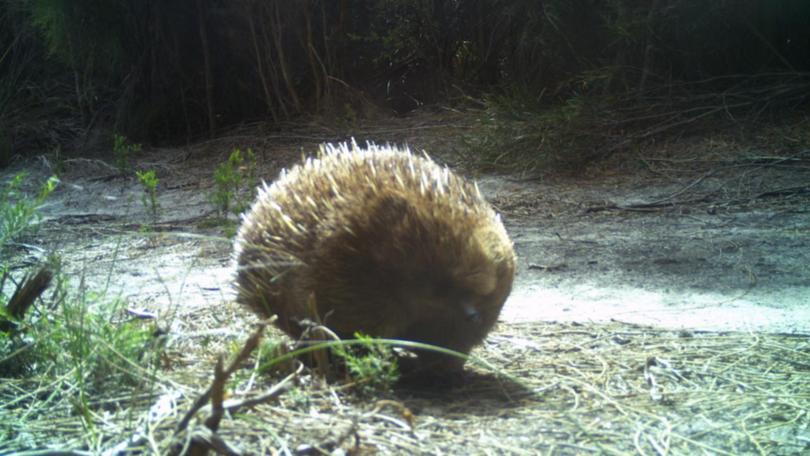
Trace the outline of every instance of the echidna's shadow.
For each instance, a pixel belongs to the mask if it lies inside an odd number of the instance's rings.
[[[506,409],[525,405],[527,399],[534,397],[536,393],[523,384],[498,374],[466,369],[461,376],[450,381],[443,381],[439,379],[432,381],[401,381],[394,390],[395,397],[417,414],[428,409],[431,415],[454,414],[467,414],[483,416],[497,414]]]

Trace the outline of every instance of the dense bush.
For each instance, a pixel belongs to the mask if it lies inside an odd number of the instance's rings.
[[[467,93],[529,92],[536,101],[559,102],[581,94],[641,93],[677,82],[714,80],[713,90],[722,90],[737,82],[719,76],[773,72],[802,72],[810,68],[810,3],[800,0],[716,0],[595,1],[591,0],[357,0],[211,0],[148,2],[133,0],[0,0],[0,131],[0,143],[9,136],[16,150],[25,149],[27,133],[18,126],[34,108],[51,117],[69,110],[81,129],[100,121],[139,141],[186,140],[244,120],[266,118],[278,121],[309,113],[340,115],[362,112],[363,104],[386,106],[400,113],[454,95],[458,88]]]

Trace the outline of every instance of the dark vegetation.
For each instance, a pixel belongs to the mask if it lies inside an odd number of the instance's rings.
[[[698,0],[608,1],[458,0],[308,0],[145,2],[138,0],[0,0],[0,159],[50,148],[84,145],[93,130],[114,131],[145,144],[186,142],[210,136],[239,123],[261,120],[282,128],[285,121],[310,116],[349,120],[385,114],[404,114],[424,106],[485,107],[483,118],[485,136],[470,144],[485,152],[495,145],[565,160],[586,160],[698,121],[729,123],[761,119],[805,106],[810,86],[810,4],[801,0],[724,0],[709,2]],[[567,158],[555,151],[563,144],[570,152]]]

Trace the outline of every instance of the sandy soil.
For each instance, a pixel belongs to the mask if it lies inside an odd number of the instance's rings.
[[[790,160],[732,152],[733,159],[689,160],[688,156],[645,158],[645,165],[629,171],[605,170],[587,177],[528,179],[515,175],[478,175],[479,186],[502,213],[520,259],[516,285],[501,317],[508,322],[545,321],[598,322],[612,320],[674,328],[792,332],[810,332],[810,153],[794,154]],[[141,202],[142,188],[132,177],[124,177],[101,158],[66,159],[61,184],[48,201],[40,233],[16,251],[20,255],[41,256],[36,246],[61,253],[69,275],[93,289],[103,289],[127,299],[131,307],[160,314],[173,305],[192,313],[196,307],[216,305],[234,296],[230,286],[230,244],[220,227],[205,228],[214,213],[207,196],[213,191],[212,171],[239,139],[232,137],[180,150],[150,149],[139,157],[135,167],[158,170],[161,215],[148,236],[138,231],[150,221]],[[282,165],[291,163],[305,150],[315,150],[313,140],[269,137],[254,145],[260,157],[261,174],[271,179]],[[53,164],[44,159],[24,167],[35,177],[47,177]],[[3,181],[22,168],[18,166],[0,172]],[[690,153],[701,149],[692,143]]]
[[[485,180],[485,188],[495,195],[494,202],[501,202],[507,213],[529,203],[533,208],[506,220],[522,262],[516,288],[502,315],[506,321],[548,320],[601,322],[611,320],[670,328],[807,332],[810,326],[810,215],[807,195],[791,199],[783,198],[748,199],[740,204],[716,206],[711,203],[687,204],[677,202],[689,197],[679,196],[672,207],[643,208],[645,204],[663,200],[697,179],[686,179],[676,185],[656,179],[630,186],[618,178],[576,183],[504,183],[502,179]],[[709,195],[728,185],[726,180],[718,179],[691,190]],[[801,186],[800,182],[786,183],[791,178],[781,177],[773,180],[771,186]],[[564,206],[558,214],[552,208]]]

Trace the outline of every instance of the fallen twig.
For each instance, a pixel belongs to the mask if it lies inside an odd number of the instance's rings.
[[[261,323],[257,329],[247,340],[238,354],[223,373],[225,381],[234,372],[238,369],[238,367],[252,352],[257,347],[265,328],[273,319]],[[211,399],[213,391],[217,388],[222,387],[217,382],[216,376],[213,384],[198,398],[179,423],[176,428],[176,433],[186,429],[193,416]]]

